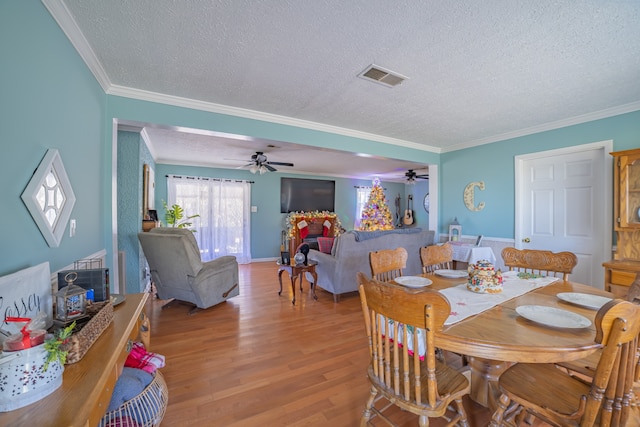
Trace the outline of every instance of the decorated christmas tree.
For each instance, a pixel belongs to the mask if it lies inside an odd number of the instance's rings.
[[[361,231],[390,230],[394,229],[393,218],[387,204],[383,189],[380,184],[379,178],[376,177],[373,182],[373,186],[367,203],[363,210],[361,219],[360,228]]]

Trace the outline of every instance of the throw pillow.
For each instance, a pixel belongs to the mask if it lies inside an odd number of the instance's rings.
[[[319,249],[319,251],[327,254],[331,254],[332,249],[334,241],[334,237],[319,237],[317,238]]]

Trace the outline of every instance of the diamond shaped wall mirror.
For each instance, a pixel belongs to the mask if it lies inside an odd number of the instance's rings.
[[[49,149],[23,192],[21,197],[37,226],[50,247],[58,247],[63,235],[76,199],[58,151],[54,149]]]

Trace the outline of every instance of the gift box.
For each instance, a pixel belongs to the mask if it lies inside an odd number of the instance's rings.
[[[29,331],[27,335],[23,335],[22,333],[9,336],[3,343],[3,350],[9,352],[21,350],[37,346],[44,343],[45,336],[46,334],[46,330],[32,330],[34,331]]]
[[[4,318],[4,323],[8,325],[15,325],[20,328],[20,332],[11,335],[5,338],[2,342],[2,349],[9,352],[27,349],[44,343],[46,332],[44,328],[46,325],[46,314],[41,312],[33,319],[25,317],[15,317],[9,316]]]

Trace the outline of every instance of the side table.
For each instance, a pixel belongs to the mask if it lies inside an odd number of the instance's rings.
[[[307,272],[311,274],[314,280],[310,285],[311,292],[314,300],[317,300],[317,296],[315,292],[315,285],[317,282],[317,275],[315,269],[318,262],[310,261],[306,264],[298,264],[292,263],[288,264],[284,264],[279,261],[277,263],[279,267],[278,274],[280,289],[278,293],[280,296],[282,292],[282,274],[286,271],[290,276],[293,295],[292,304],[295,304],[296,299],[295,292],[295,283],[298,278],[300,279],[300,289],[302,292],[302,283],[303,279],[302,275]]]

